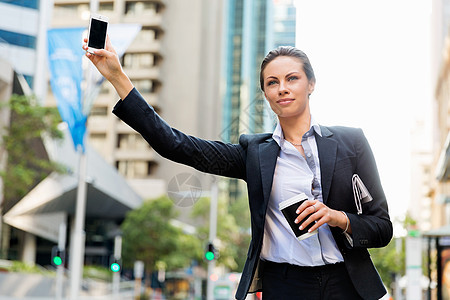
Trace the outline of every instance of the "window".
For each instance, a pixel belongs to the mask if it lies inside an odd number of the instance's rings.
[[[107,107],[105,106],[93,106],[90,113],[91,116],[106,116],[107,114]]]
[[[138,90],[142,93],[156,93],[158,92],[161,85],[161,83],[160,82],[156,80],[147,79],[144,79],[140,80],[132,80],[137,90]]]
[[[153,54],[149,53],[126,53],[123,58],[123,66],[129,68],[147,68],[151,67],[155,65],[155,57]]]
[[[117,140],[117,148],[121,150],[146,150],[150,148],[149,144],[138,134],[132,133],[130,134],[119,134]]]
[[[136,39],[135,40],[140,43],[149,43],[154,42],[157,38],[157,34],[155,30],[150,28],[147,28],[143,27],[136,37]]]
[[[161,9],[160,4],[154,2],[142,1],[127,1],[125,5],[125,14],[129,16],[133,16],[146,15],[146,16],[153,15],[157,14],[160,10]]]
[[[122,161],[116,161],[116,167],[119,172],[124,176],[128,178],[145,178],[149,176],[154,172],[157,165],[156,163],[152,161],[138,160],[134,161],[130,160],[124,160]]]
[[[106,135],[105,133],[91,133],[89,136],[89,141],[93,148],[100,152],[105,147]]]

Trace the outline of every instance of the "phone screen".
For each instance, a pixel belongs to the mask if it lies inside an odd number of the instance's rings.
[[[88,47],[90,47],[98,49],[103,49],[105,44],[107,27],[107,22],[92,18],[91,20],[89,37],[88,42]]]

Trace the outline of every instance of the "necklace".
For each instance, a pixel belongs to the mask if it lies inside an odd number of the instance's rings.
[[[296,146],[302,146],[300,142],[300,144],[298,144],[288,141],[289,142],[293,145]]]

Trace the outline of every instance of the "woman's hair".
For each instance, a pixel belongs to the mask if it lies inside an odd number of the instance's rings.
[[[310,82],[315,82],[315,77],[313,69],[311,64],[306,54],[302,51],[294,47],[290,46],[282,46],[270,51],[263,60],[261,64],[260,73],[260,86],[262,91],[264,91],[264,83],[263,72],[267,65],[277,57],[282,56],[293,57],[299,59],[302,63],[304,72],[305,72],[307,77]]]

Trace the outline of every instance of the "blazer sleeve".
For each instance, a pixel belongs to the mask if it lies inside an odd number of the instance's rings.
[[[391,240],[393,233],[392,223],[390,220],[386,198],[382,187],[376,163],[371,149],[368,142],[361,129],[357,130],[357,139],[355,144],[356,152],[356,172],[360,177],[366,186],[369,192],[372,196],[373,200],[362,205],[363,213],[360,215],[348,213],[349,218],[352,230],[352,234],[354,247],[361,247],[365,248],[382,247],[386,246]]]
[[[119,101],[113,109],[113,113],[135,130],[147,141],[154,150],[162,156],[172,161],[190,166],[200,171],[213,174],[241,179],[245,179],[246,174],[245,169],[245,149],[239,144],[224,143],[220,141],[213,141],[201,139],[193,136],[187,135],[176,129],[171,127],[160,117],[135,88],[133,89],[125,99]]]

